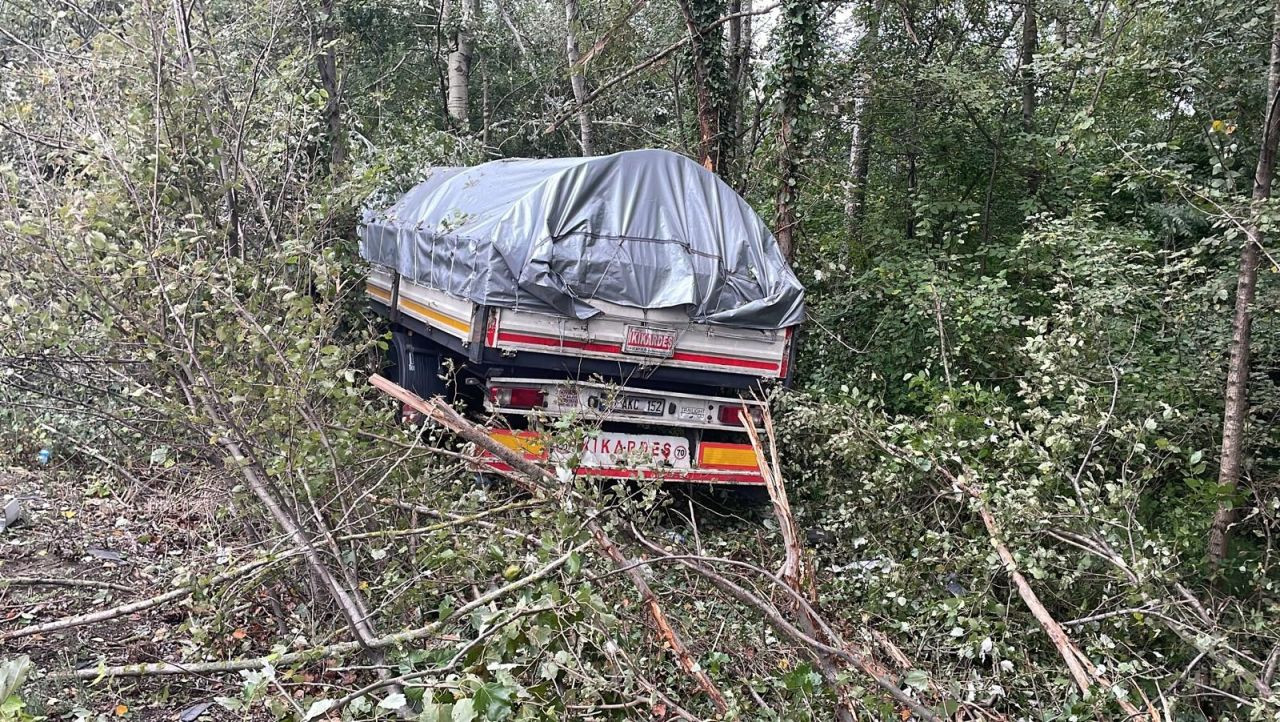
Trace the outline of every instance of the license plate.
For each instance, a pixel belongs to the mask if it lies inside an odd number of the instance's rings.
[[[610,403],[611,410],[619,412],[657,416],[664,415],[666,403],[664,399],[643,396],[621,395],[613,398]]]
[[[690,469],[690,445],[687,438],[672,436],[625,434],[613,432],[603,432],[584,441],[581,455],[583,467],[651,467],[685,469]]]
[[[633,325],[628,325],[622,349],[624,353],[636,355],[664,358],[672,357],[675,349],[677,335],[676,330]]]

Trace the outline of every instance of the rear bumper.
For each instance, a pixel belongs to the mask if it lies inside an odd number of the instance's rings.
[[[575,474],[581,478],[620,479],[715,485],[732,485],[759,486],[765,483],[756,462],[754,451],[749,444],[733,444],[718,442],[699,442],[690,459],[688,468],[654,467],[582,466],[575,467]],[[504,446],[518,452],[533,461],[549,461],[550,454],[536,433],[490,429],[489,436]],[[480,465],[496,471],[511,472],[513,468],[490,453],[479,450],[475,461]]]

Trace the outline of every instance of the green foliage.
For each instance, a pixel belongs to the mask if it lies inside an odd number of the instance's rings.
[[[819,606],[859,645],[879,630],[913,659],[895,681],[948,714],[984,704],[1018,719],[1118,718],[1116,695],[1170,700],[1174,719],[1267,717],[1276,711],[1256,686],[1280,638],[1274,535],[1280,510],[1280,330],[1273,244],[1267,244],[1255,313],[1246,486],[1217,484],[1223,367],[1244,221],[1276,234],[1276,204],[1248,201],[1259,140],[1271,7],[1215,0],[1198,3],[1034,3],[1041,25],[1031,69],[1012,67],[1022,6],[787,2],[758,20],[739,127],[717,142],[734,147],[734,172],[765,218],[772,216],[779,153],[798,150],[785,199],[801,202],[798,269],[811,294],[796,390],[778,399],[786,477],[816,556]],[[560,9],[523,1],[487,8],[476,28],[480,62],[472,71],[474,135],[447,130],[440,79],[451,23],[440,6],[387,0],[335,2],[336,37],[327,40],[317,9],[223,0],[197,5],[184,25],[165,7],[127,2],[81,10],[36,0],[0,8],[5,35],[0,83],[0,438],[6,463],[25,464],[49,447],[94,498],[159,485],[231,489],[237,524],[262,526],[241,465],[258,468],[300,518],[354,526],[386,523],[367,508],[381,495],[418,500],[441,514],[471,515],[503,501],[452,463],[453,440],[389,426],[387,406],[365,389],[386,339],[362,306],[362,272],[352,234],[362,205],[383,203],[440,165],[576,152],[561,118],[569,97]],[[406,703],[428,720],[519,720],[660,715],[660,689],[706,717],[713,711],[658,645],[608,562],[584,549],[559,573],[447,626],[438,639],[389,651],[388,664],[418,684],[357,698],[342,713],[353,719],[390,718]],[[502,521],[516,536],[462,526],[338,547],[385,630],[422,625],[586,542],[580,508],[545,506]],[[762,630],[761,619],[677,568],[656,563],[647,572],[714,681],[729,691],[731,719],[829,718],[834,692],[804,652]],[[613,84],[591,107],[602,151],[657,144],[692,151],[689,56],[676,51]],[[739,507],[690,531],[656,487],[602,489],[578,479],[576,493],[674,543],[693,530],[709,554],[771,566],[779,534],[768,513]],[[620,76],[688,33],[675,6],[624,2],[583,4],[582,43],[589,86]],[[236,713],[322,719],[339,699],[324,687],[283,695],[308,683],[306,665],[248,670],[219,702]],[[1045,605],[1118,688],[1082,695],[994,551],[984,509]],[[871,154],[867,217],[853,229],[845,214],[852,101],[869,92]],[[339,59],[341,125],[351,148],[350,164],[330,168],[326,91],[315,58],[331,48]],[[1220,504],[1243,508],[1228,566],[1216,572],[1203,564],[1208,519]],[[219,610],[184,623],[192,661],[226,635],[227,617]],[[729,95],[722,25],[706,34],[711,91]],[[898,710],[857,679],[850,687],[871,717],[897,716]],[[310,634],[341,617],[323,598],[303,607]],[[22,697],[0,693],[0,719],[32,719]],[[710,26],[729,4],[691,1],[699,26]],[[1021,117],[1021,81],[1030,76],[1036,93],[1031,118]],[[571,444],[588,432],[567,422],[550,430]],[[800,121],[787,142],[772,132],[783,115]],[[879,24],[876,46],[859,42],[869,17]]]

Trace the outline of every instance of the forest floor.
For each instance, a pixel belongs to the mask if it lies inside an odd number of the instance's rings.
[[[26,517],[0,534],[0,633],[76,615],[98,611],[164,593],[189,570],[203,575],[222,567],[247,540],[234,538],[235,525],[226,522],[226,493],[215,488],[172,490],[148,487],[121,493],[52,469],[38,472],[0,467],[0,506],[17,497]],[[252,603],[229,609],[216,608],[216,600],[188,600],[77,627],[0,641],[3,657],[29,656],[36,670],[61,671],[131,661],[177,659],[194,645],[206,649],[209,655],[268,653],[272,634],[256,627],[253,619],[270,618]],[[194,720],[243,719],[243,713],[233,714],[212,703],[215,696],[238,694],[238,678],[185,676],[58,683],[37,679],[26,696],[29,712],[55,719]],[[111,583],[116,587],[88,586],[93,582]]]
[[[201,483],[168,469],[164,482],[152,479],[120,485],[107,473],[91,478],[56,464],[34,470],[0,466],[0,508],[14,498],[23,506],[24,519],[0,533],[0,661],[25,655],[31,658],[33,673],[24,693],[28,712],[54,720],[205,722],[270,718],[262,704],[234,712],[221,703],[241,697],[255,673],[126,677],[54,682],[43,675],[113,665],[180,660],[225,660],[266,656],[283,647],[330,642],[316,601],[320,596],[305,582],[287,585],[250,574],[200,590],[187,598],[105,620],[7,639],[5,633],[146,600],[237,567],[266,546],[238,516],[226,483]],[[719,548],[752,528],[756,544],[765,545],[759,524],[746,520],[765,511],[760,494],[680,490],[673,493],[667,536],[685,544],[686,519],[697,517],[702,542]],[[305,697],[358,687],[368,669],[328,660],[302,669],[281,670],[271,683],[275,699],[290,698],[299,706]]]

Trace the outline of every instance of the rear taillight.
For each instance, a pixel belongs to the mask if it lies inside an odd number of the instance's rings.
[[[743,424],[741,415],[744,407],[735,405],[722,405],[718,412],[718,417],[721,424],[742,426]],[[754,423],[757,427],[763,424],[763,415],[759,408],[753,407],[749,407],[749,413]]]
[[[545,393],[542,389],[523,387],[512,387],[494,386],[489,389],[490,402],[494,405],[500,407],[526,409],[539,408],[545,406]]]

